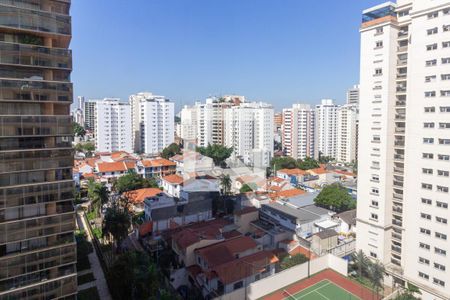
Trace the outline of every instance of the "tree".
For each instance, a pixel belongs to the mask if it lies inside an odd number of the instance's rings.
[[[322,207],[332,210],[336,212],[340,212],[352,209],[354,209],[356,206],[355,200],[349,195],[345,187],[344,187],[338,183],[335,183],[331,185],[325,186],[319,194],[314,200],[315,204]]]
[[[114,239],[117,243],[117,248],[119,248],[122,242],[128,235],[128,231],[131,224],[130,217],[126,209],[120,209],[117,205],[107,209],[103,221],[103,235],[110,234]]]
[[[322,164],[326,164],[332,161],[334,161],[334,158],[330,156],[324,156],[320,155],[318,162]]]
[[[149,256],[144,252],[132,251],[134,252],[127,252],[119,256],[117,260],[113,264],[109,272],[107,273],[109,285],[112,297],[116,300],[123,299],[156,299],[159,290],[160,282],[160,276],[157,271],[155,266],[151,261]]]
[[[75,136],[80,137],[84,137],[86,133],[86,131],[79,123],[75,122],[73,122],[73,132]]]
[[[222,175],[220,179],[220,185],[222,189],[222,191],[224,195],[228,195],[230,193],[231,189],[232,181],[229,175]]]
[[[297,161],[291,157],[289,156],[283,156],[279,157],[274,157],[271,161],[271,168],[275,170],[276,173],[276,170],[285,169],[292,169],[297,168]]]
[[[363,275],[367,275],[368,273],[368,269],[371,263],[369,259],[362,250],[360,250],[357,252],[352,254],[353,261],[355,266],[358,271],[358,275],[361,279]]]
[[[381,262],[376,261],[375,263],[371,263],[369,269],[369,278],[371,279],[372,285],[374,289],[376,292],[377,296],[379,296],[379,290],[384,288],[383,287],[383,281],[385,273],[385,268]]]
[[[295,254],[297,255],[290,256],[286,256],[286,257],[282,259],[280,267],[283,270],[290,268],[296,265],[301,264],[308,261],[308,259],[305,255],[301,254]]]
[[[79,143],[74,146],[74,150],[77,152],[84,152],[83,144]]]
[[[155,179],[152,178],[148,179],[144,178],[132,170],[130,170],[127,174],[118,178],[114,183],[114,188],[116,192],[121,194],[125,192],[143,188],[158,188],[158,184],[157,184]]]
[[[197,146],[196,151],[205,156],[207,156],[213,159],[215,165],[218,166],[225,166],[225,160],[229,158],[233,152],[233,148],[231,147],[229,148],[222,145],[214,144],[213,145],[209,144],[208,145],[207,147],[198,147]]]
[[[245,193],[253,191],[251,187],[247,184],[244,184],[240,189],[240,193]]]
[[[417,294],[421,295],[420,289],[416,286],[410,283],[408,283],[406,289],[393,300],[418,300],[422,298],[419,298],[415,297],[415,294]]]
[[[95,182],[92,180],[90,180],[88,186],[88,196],[91,200],[91,205],[98,216],[102,206],[108,202],[109,198],[109,192],[107,188],[104,184]]]
[[[173,143],[171,144],[162,150],[161,157],[168,159],[171,157],[172,157],[177,154],[181,154],[181,149],[179,145],[175,143]]]
[[[319,163],[315,160],[309,157],[307,157],[303,160],[298,160],[297,163],[297,167],[300,169],[304,170],[308,170],[321,167],[320,166]]]
[[[177,124],[181,123],[181,118],[177,116],[174,117],[174,122]]]

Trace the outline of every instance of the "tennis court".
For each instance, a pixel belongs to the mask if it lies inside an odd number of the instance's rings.
[[[332,282],[328,280],[323,280],[307,288],[302,290],[298,293],[292,294],[285,290],[283,292],[285,296],[284,300],[347,300],[361,300],[357,297],[344,289],[341,288]]]

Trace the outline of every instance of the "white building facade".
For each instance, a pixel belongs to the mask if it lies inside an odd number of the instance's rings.
[[[286,155],[293,157],[295,159],[303,159],[307,157],[315,157],[314,151],[315,147],[315,111],[309,104],[294,104],[291,108],[283,109],[282,126],[282,148]]]
[[[197,115],[197,110],[198,110],[196,106],[189,106],[185,105],[182,109],[180,113],[181,123],[180,134],[180,138],[184,141],[190,141],[195,142],[197,138],[197,128],[198,124]]]
[[[363,23],[361,27],[361,65],[360,92],[362,101],[360,105],[360,125],[358,179],[357,234],[357,249],[363,250],[368,256],[385,264],[393,283],[403,284],[408,281],[421,289],[421,299],[450,299],[450,229],[449,225],[450,151],[450,2],[446,0],[399,0],[397,4],[390,2],[363,11]]]
[[[348,104],[358,105],[360,100],[360,98],[359,85],[354,85],[352,88],[348,89],[347,93],[346,102]]]
[[[224,145],[224,109],[234,106],[232,102],[227,102],[225,98],[222,102],[216,98],[207,98],[205,103],[196,103],[197,111],[197,142],[198,146],[206,147],[209,144],[217,144]]]
[[[95,127],[96,109],[96,104],[97,100],[86,100],[88,101],[84,101],[84,107],[83,111],[84,115],[84,125],[85,129],[93,131],[95,131]]]
[[[96,150],[100,152],[106,152],[123,151],[132,152],[131,131],[131,115],[130,104],[121,102],[119,99],[112,98],[110,99],[106,98],[103,100],[97,101],[96,106],[95,129]]]
[[[338,105],[336,105],[332,99],[322,99],[320,105],[316,105],[315,112],[315,119],[316,117],[315,126],[316,124],[315,133],[315,157],[319,159],[319,156],[328,156],[336,159],[337,143],[337,111]]]
[[[340,106],[337,110],[337,134],[336,155],[335,157],[338,162],[349,163],[357,161],[358,123],[358,106],[356,105],[347,104],[347,105]]]

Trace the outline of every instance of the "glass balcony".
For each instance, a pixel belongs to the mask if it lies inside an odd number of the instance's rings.
[[[377,9],[363,11],[362,20],[363,23],[382,18],[387,16],[391,16],[395,17],[396,16],[395,7],[392,5],[387,5]]]
[[[70,16],[57,15],[50,13],[6,6],[0,4],[0,27],[5,27],[36,31],[48,33],[58,34],[71,35],[71,20]]]
[[[50,8],[54,12],[61,14],[69,14],[70,4],[69,0],[67,3],[62,3],[62,1],[46,0],[37,1],[35,0],[0,0],[0,4],[4,5],[15,6],[20,8],[36,10],[49,11]]]
[[[27,80],[8,80],[0,79],[0,101],[27,101],[50,102],[61,102],[72,103],[73,99],[73,88],[72,83],[63,83]]]
[[[69,167],[73,166],[69,159],[73,156],[72,150],[68,149],[64,149],[60,150],[44,150],[22,151],[0,152],[0,173],[4,173],[28,170],[47,169]]]
[[[72,121],[70,116],[0,116],[0,137],[10,137],[31,136],[72,135]]]
[[[0,64],[7,64],[29,66],[36,66],[50,68],[56,68],[71,69],[72,67],[71,50],[63,49],[42,47],[38,46],[0,42]]]

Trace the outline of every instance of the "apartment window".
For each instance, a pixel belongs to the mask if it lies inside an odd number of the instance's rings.
[[[422,173],[425,174],[433,174],[433,170],[428,168],[422,168]]]
[[[437,48],[437,43],[433,43],[435,44],[426,45],[426,50],[429,51],[436,50]]]
[[[442,129],[450,129],[450,123],[444,123],[440,122],[439,124],[439,128]]]
[[[382,34],[383,32],[383,27],[380,27],[376,28],[376,34]]]
[[[445,257],[446,253],[446,250],[438,248],[438,247],[433,248],[435,249],[435,253],[437,254],[444,255]]]
[[[443,31],[446,32],[450,31],[450,25],[443,25]]]
[[[438,28],[436,27],[434,28],[428,29],[427,31],[427,35],[430,35],[437,34],[438,30]]]
[[[421,185],[422,189],[432,190],[430,189],[432,189],[432,185],[427,183],[422,183]]]
[[[435,237],[440,239],[447,240],[447,235],[442,233],[436,232],[435,233]]]
[[[430,250],[430,245],[420,242],[419,245],[419,247],[426,250]]]
[[[436,66],[437,62],[437,60],[435,59],[431,60],[427,60],[426,62],[426,66]]]
[[[431,153],[423,153],[423,156],[422,157],[426,159],[433,159],[434,155]]]
[[[434,128],[435,126],[433,125],[436,125],[432,122],[425,122],[424,124],[424,128]]]
[[[448,193],[449,189],[448,187],[437,185],[437,191],[441,192]]]
[[[424,93],[425,97],[434,97],[436,96],[436,92],[434,91],[427,91]]]
[[[450,74],[442,74],[441,76],[441,80],[450,80]]]
[[[438,170],[437,172],[439,176],[449,177],[449,171],[442,170]]]
[[[401,17],[409,15],[410,10],[408,8],[407,10],[403,10],[398,12],[398,17]]]
[[[375,49],[382,48],[383,46],[383,41],[376,41]]]
[[[379,182],[379,175],[373,174],[371,178],[373,180],[371,181]]]
[[[434,138],[423,138],[423,143],[426,144],[433,144],[434,142]]]
[[[432,200],[431,199],[421,198],[421,202],[424,204],[431,205],[432,204]]]
[[[450,112],[450,106],[441,106],[440,108],[440,112]]]
[[[450,57],[445,57],[447,58],[442,58],[441,61],[442,64],[449,64],[450,62]]]
[[[438,11],[430,13],[427,15],[428,20],[429,19],[437,18],[438,16]]]
[[[450,145],[450,139],[439,139],[439,144],[444,145]]]
[[[444,41],[446,42],[442,42],[442,47],[445,48],[449,48],[450,46],[450,41]]]
[[[378,201],[374,200],[372,200],[371,203],[373,207],[378,207],[379,205]]]
[[[428,220],[431,220],[431,215],[423,213],[421,213],[421,218]]]
[[[379,193],[379,192],[378,188],[372,188],[371,191],[371,193],[378,195]]]
[[[420,228],[420,233],[428,235],[432,234],[430,233],[432,232],[428,229],[424,228]]]
[[[427,113],[435,112],[435,107],[424,107],[424,112]]]
[[[446,8],[442,10],[444,16],[445,15],[449,15],[450,13],[450,8]]]
[[[369,255],[374,258],[377,258],[377,254],[373,252],[370,252]]]
[[[437,217],[436,215],[435,219],[436,217],[436,220],[438,223],[447,224],[447,219],[441,217]]]
[[[429,279],[429,275],[428,275],[424,273],[419,271],[418,273],[419,277],[420,277],[427,280]]]
[[[450,97],[450,90],[442,90],[440,91],[441,97]]]
[[[445,287],[445,282],[439,279],[435,278],[433,278],[433,283],[440,286]]]
[[[382,68],[379,68],[375,69],[375,74],[373,75],[377,76],[381,76],[382,74]]]
[[[450,155],[446,155],[438,154],[438,160],[449,161],[450,159]]]
[[[378,221],[378,215],[374,213],[371,213],[371,219],[377,221]]]
[[[419,257],[419,262],[423,264],[429,265],[430,263],[431,262],[427,259],[422,257]]]
[[[436,201],[436,206],[440,208],[448,209],[448,204],[440,201]]]
[[[436,81],[436,75],[432,75],[430,76],[426,76],[425,78],[425,82],[432,82]]]

